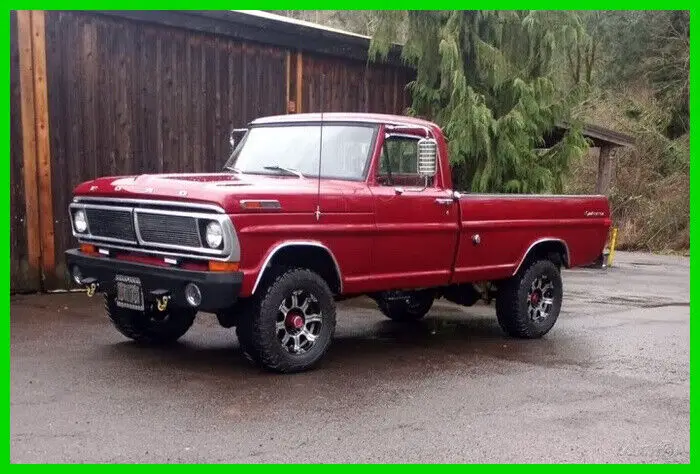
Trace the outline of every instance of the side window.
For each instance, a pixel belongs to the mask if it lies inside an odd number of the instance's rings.
[[[417,172],[417,150],[418,138],[398,136],[393,136],[385,139],[379,159],[379,167],[377,175],[377,181],[380,185],[393,186],[397,185],[410,186],[424,186],[424,179],[419,176]]]

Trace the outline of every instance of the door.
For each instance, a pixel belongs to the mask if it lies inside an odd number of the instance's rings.
[[[442,188],[439,176],[426,180],[417,174],[417,145],[420,137],[409,135],[387,135],[383,139],[377,165],[369,183],[374,200],[376,225],[376,233],[372,254],[372,282],[382,289],[396,289],[430,287],[444,285],[449,282],[458,235],[458,204],[452,200],[451,191]]]

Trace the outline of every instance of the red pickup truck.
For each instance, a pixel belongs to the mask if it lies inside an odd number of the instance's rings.
[[[242,351],[253,361],[270,370],[292,373],[315,365],[329,348],[336,324],[336,300],[359,295],[370,295],[385,315],[395,321],[415,321],[426,315],[437,297],[468,306],[482,299],[495,299],[497,320],[504,331],[514,337],[537,338],[548,332],[557,319],[562,303],[561,269],[591,263],[602,254],[611,220],[605,196],[512,195],[478,194],[454,191],[445,138],[437,124],[415,118],[372,114],[295,114],[253,120],[220,173],[146,175],[102,178],[77,185],[70,211],[73,233],[81,245],[65,253],[72,279],[91,294],[104,292],[107,314],[121,334],[143,343],[174,342],[190,328],[198,311],[215,313],[223,327],[235,327]]]

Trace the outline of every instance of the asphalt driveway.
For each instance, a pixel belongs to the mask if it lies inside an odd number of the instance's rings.
[[[565,299],[560,320],[550,334],[541,340],[523,341],[506,338],[497,325],[493,307],[462,308],[440,302],[420,324],[404,325],[385,320],[368,299],[345,301],[339,309],[337,337],[322,366],[311,372],[285,376],[265,373],[251,366],[240,356],[234,332],[217,326],[214,316],[203,314],[179,344],[170,348],[143,348],[125,339],[112,328],[102,313],[101,302],[78,293],[11,297],[11,461],[16,462],[689,462],[689,258],[618,253],[616,267],[605,270],[583,269],[564,272]]]

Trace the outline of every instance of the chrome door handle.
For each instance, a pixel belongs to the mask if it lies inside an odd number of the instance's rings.
[[[436,198],[435,201],[438,204],[448,206],[446,205],[450,205],[454,202],[452,198]]]

